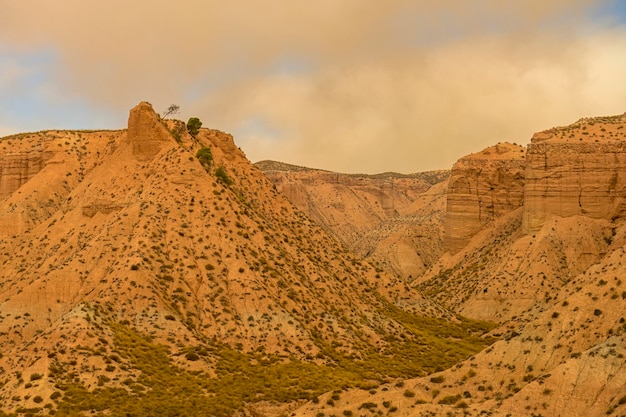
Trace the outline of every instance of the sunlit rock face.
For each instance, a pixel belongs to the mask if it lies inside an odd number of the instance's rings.
[[[528,148],[525,175],[523,229],[527,234],[538,231],[550,216],[566,217],[576,215],[583,215],[595,218],[610,219],[621,218],[626,215],[626,140],[624,132],[626,123],[626,115],[587,119],[582,119],[570,126],[551,129],[534,135]]]

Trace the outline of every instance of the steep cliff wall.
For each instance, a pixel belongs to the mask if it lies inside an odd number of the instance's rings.
[[[501,143],[474,154],[469,155],[461,159],[453,166],[450,179],[447,196],[447,209],[445,227],[445,248],[452,253],[456,253],[466,245],[469,240],[489,222],[501,215],[522,206],[523,202],[525,150],[522,146],[506,143]]]
[[[626,217],[626,137],[623,129],[626,124],[626,114],[618,116],[582,119],[570,126],[551,129],[534,135],[528,149],[525,175],[523,229],[527,233],[533,233],[541,228],[550,215],[565,217],[576,215],[583,215],[599,219],[611,219]]]

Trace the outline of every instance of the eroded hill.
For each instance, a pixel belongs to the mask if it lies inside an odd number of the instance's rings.
[[[277,416],[297,401],[316,398],[320,393],[355,386],[371,389],[389,378],[417,376],[447,367],[480,350],[492,340],[479,337],[489,326],[457,318],[392,275],[375,268],[347,250],[280,195],[262,173],[249,163],[228,134],[204,128],[193,138],[179,121],[161,120],[146,102],[130,111],[128,130],[97,132],[50,131],[2,138],[0,149],[0,402],[3,411],[23,414],[90,415],[232,415],[235,411]]]

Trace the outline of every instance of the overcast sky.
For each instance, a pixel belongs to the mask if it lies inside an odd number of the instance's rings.
[[[146,99],[160,112],[174,102],[181,107],[180,119],[197,116],[209,127],[230,132],[252,162],[269,159],[344,172],[411,172],[449,168],[458,158],[504,140],[527,145],[533,132],[569,123],[586,116],[626,113],[626,0],[314,0],[188,0],[168,1],[0,0],[0,135],[53,128],[78,129],[125,128],[130,108]]]

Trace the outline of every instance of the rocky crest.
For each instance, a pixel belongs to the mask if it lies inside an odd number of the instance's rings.
[[[447,193],[447,205],[445,225],[445,248],[452,253],[456,253],[465,246],[470,239],[488,223],[498,217],[523,205],[525,157],[525,150],[522,146],[505,143],[501,143],[475,154],[469,155],[461,159],[453,166]]]
[[[130,111],[128,122],[127,140],[132,146],[132,153],[138,160],[145,161],[152,159],[161,149],[163,145],[172,139],[171,135],[168,131],[164,124],[160,122],[159,117],[153,109],[150,103],[142,102]]]

